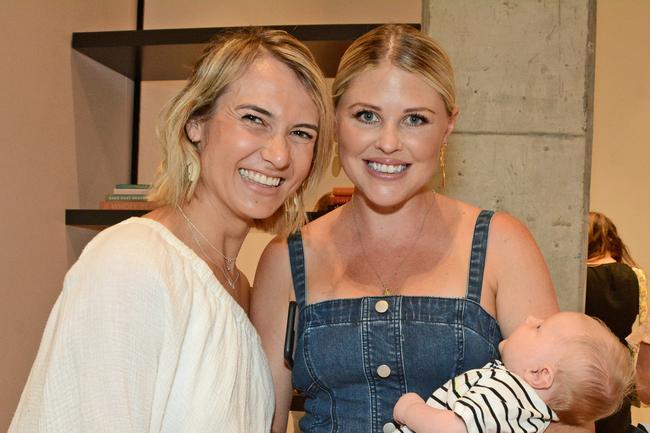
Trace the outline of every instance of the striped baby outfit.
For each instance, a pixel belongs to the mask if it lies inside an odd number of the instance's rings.
[[[558,421],[557,415],[522,378],[507,370],[501,361],[496,360],[486,364],[483,368],[471,370],[450,380],[432,394],[426,403],[434,408],[451,410],[464,420],[468,433],[526,433],[543,432],[552,421]],[[400,427],[395,432],[412,433],[407,427]]]

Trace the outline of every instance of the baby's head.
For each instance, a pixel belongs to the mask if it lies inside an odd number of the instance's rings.
[[[600,419],[616,411],[630,388],[634,375],[634,370],[630,353],[614,334],[600,321],[580,313],[560,312],[544,320],[530,317],[506,339],[502,341],[499,347],[504,365],[531,385],[555,412],[563,423],[576,425]]]

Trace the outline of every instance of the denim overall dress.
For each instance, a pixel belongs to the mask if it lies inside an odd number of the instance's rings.
[[[438,387],[451,378],[469,369],[482,367],[487,362],[499,357],[498,344],[502,338],[497,321],[480,306],[480,301],[489,226],[493,212],[483,210],[477,219],[472,242],[467,292],[465,298],[413,296],[382,296],[331,300],[306,305],[305,268],[302,238],[299,232],[290,236],[288,243],[294,289],[299,309],[297,336],[292,377],[293,386],[305,397],[305,413],[300,422],[301,433],[382,433],[384,425],[392,421],[393,407],[400,396],[408,392],[415,392],[425,399]]]

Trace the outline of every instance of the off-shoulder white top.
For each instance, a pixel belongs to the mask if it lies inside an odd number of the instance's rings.
[[[257,333],[244,312],[217,280],[205,262],[160,223],[145,218],[131,218],[98,234],[87,246],[79,259],[66,275],[63,289],[50,315],[37,356],[10,428],[8,432],[121,432],[205,433],[231,431],[253,433],[267,433],[270,429],[274,403],[271,375]]]

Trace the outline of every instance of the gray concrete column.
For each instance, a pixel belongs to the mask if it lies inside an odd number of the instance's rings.
[[[423,0],[423,29],[448,50],[455,68],[460,118],[448,148],[446,193],[479,206],[508,212],[519,218],[531,229],[548,263],[562,309],[582,311],[584,304],[585,258],[592,129],[595,20],[595,0]]]

